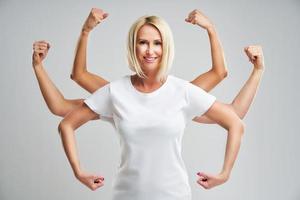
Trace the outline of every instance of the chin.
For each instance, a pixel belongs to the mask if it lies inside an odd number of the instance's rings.
[[[159,69],[159,65],[155,64],[151,64],[147,63],[148,64],[144,64],[143,66],[140,67],[145,71],[157,71]]]

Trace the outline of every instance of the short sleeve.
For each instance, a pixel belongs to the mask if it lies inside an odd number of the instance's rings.
[[[185,92],[186,90],[186,101],[187,103],[184,111],[186,116],[187,120],[192,120],[194,117],[203,115],[213,104],[217,98],[198,87],[194,85],[189,82],[187,82]]]
[[[92,110],[96,113],[100,115],[100,118],[112,118],[112,105],[110,91],[110,84],[106,84],[106,85],[100,88],[96,91],[90,96],[84,100],[84,103]]]

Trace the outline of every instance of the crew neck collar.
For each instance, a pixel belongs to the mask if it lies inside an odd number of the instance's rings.
[[[151,97],[149,96],[154,96],[160,93],[167,85],[169,81],[170,77],[170,75],[167,75],[166,81],[158,88],[155,90],[151,92],[142,92],[136,89],[133,84],[131,80],[132,75],[127,75],[126,78],[130,88],[131,88],[132,91],[140,96]]]

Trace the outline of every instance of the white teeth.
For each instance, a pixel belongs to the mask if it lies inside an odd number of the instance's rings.
[[[157,58],[154,57],[150,57],[152,58],[148,57],[150,58],[145,57],[146,60],[149,61],[153,61]]]

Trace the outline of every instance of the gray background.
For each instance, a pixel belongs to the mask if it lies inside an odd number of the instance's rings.
[[[198,171],[217,173],[222,167],[226,138],[226,131],[216,125],[203,125],[191,122],[187,128],[183,143],[183,155],[188,171],[194,199],[229,199],[258,200],[269,199],[300,200],[300,191],[299,132],[297,127],[299,112],[298,104],[299,100],[299,44],[300,0],[277,1],[239,0],[221,1],[213,0],[191,1],[62,1],[2,1],[0,3],[0,64],[1,68],[0,79],[1,91],[0,188],[0,200],[17,199],[109,199],[111,192],[111,181],[116,171],[120,155],[120,150],[117,136],[110,124],[100,121],[93,121],[80,128],[76,135],[81,164],[86,171],[99,173],[105,177],[105,186],[93,192],[75,179],[63,150],[57,129],[60,118],[50,114],[43,100],[31,65],[32,43],[36,40],[44,39],[49,41],[52,46],[44,65],[49,75],[67,98],[86,98],[89,94],[69,79],[74,55],[74,51],[81,26],[92,7],[101,7],[111,15],[90,34],[88,49],[88,65],[91,72],[101,75],[108,80],[115,80],[130,72],[125,61],[125,41],[130,25],[139,17],[145,14],[155,14],[161,16],[169,23],[174,34],[176,54],[171,74],[190,80],[209,69],[211,64],[208,37],[203,29],[187,24],[184,20],[188,13],[196,8],[202,10],[215,24],[224,48],[229,70],[229,76],[211,92],[222,102],[231,102],[251,72],[251,66],[243,52],[243,47],[252,44],[261,44],[264,50],[266,70],[254,103],[245,119],[246,129],[240,152],[229,181],[225,184],[210,190],[205,190],[196,183]]]

